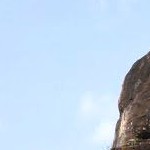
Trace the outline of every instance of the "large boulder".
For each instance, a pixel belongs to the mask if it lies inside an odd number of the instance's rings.
[[[130,70],[127,74],[124,81],[122,88],[122,91],[119,100],[119,107],[120,117],[116,125],[115,136],[112,149],[116,150],[119,149],[123,148],[127,150],[134,148],[137,150],[150,150],[150,52],[143,57],[135,62]]]

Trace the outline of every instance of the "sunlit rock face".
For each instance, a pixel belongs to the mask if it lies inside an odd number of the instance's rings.
[[[129,150],[133,148],[133,147],[137,150],[150,150],[150,51],[149,53],[140,59],[135,62],[130,70],[127,74],[124,81],[122,88],[122,90],[119,101],[119,105],[120,117],[116,125],[115,138],[113,144],[113,148],[111,149],[116,150],[122,148]]]

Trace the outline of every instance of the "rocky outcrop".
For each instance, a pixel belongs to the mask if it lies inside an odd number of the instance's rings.
[[[129,150],[133,148],[137,150],[150,150],[150,52],[134,63],[132,67],[126,76],[122,87],[122,91],[119,100],[119,107],[120,117],[116,125],[115,136],[112,149],[115,150],[124,148],[124,150]]]

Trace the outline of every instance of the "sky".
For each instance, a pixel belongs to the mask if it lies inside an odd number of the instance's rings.
[[[115,125],[119,115],[117,105],[123,81],[126,74],[129,70],[134,62],[148,52],[150,47],[149,33],[150,29],[150,19],[149,21],[150,8],[149,10],[150,0],[59,0],[0,0],[0,102],[0,149],[5,150],[103,150],[108,150],[111,146],[113,141]]]

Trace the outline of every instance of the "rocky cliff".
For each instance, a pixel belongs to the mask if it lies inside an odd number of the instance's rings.
[[[133,149],[140,150],[150,150],[150,52],[143,57],[135,62],[129,72],[128,72],[126,76],[122,87],[122,91],[119,100],[119,107],[120,117],[116,125],[115,136],[115,138],[113,144],[112,150],[116,150],[120,149],[129,150],[135,148]]]

